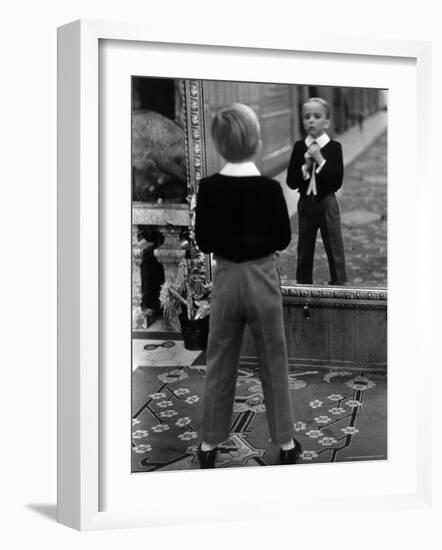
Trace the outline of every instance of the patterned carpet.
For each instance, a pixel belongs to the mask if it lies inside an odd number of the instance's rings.
[[[132,472],[162,470],[185,470],[198,468],[196,454],[201,423],[201,397],[205,373],[205,353],[187,351],[180,340],[155,340],[151,334],[148,341],[139,336],[133,342],[132,443]],[[294,426],[304,451],[298,464],[368,460],[385,460],[387,456],[387,378],[385,374],[359,373],[353,370],[331,370],[322,368],[290,369],[289,381],[294,411]],[[219,447],[217,467],[263,466],[277,464],[279,449],[269,441],[262,389],[257,369],[247,365],[239,365],[237,386],[230,438]]]

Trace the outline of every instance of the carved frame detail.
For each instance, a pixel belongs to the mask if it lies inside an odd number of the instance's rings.
[[[184,111],[186,123],[185,133],[186,139],[186,153],[188,180],[188,198],[190,222],[189,223],[192,241],[194,242],[194,231],[196,199],[200,180],[207,175],[205,132],[203,83],[199,80],[185,80],[183,83],[184,105]],[[210,255],[205,255],[205,270],[206,280],[210,281],[212,277]]]
[[[305,305],[319,307],[342,308],[353,308],[383,310],[387,310],[387,289],[379,288],[372,289],[368,288],[326,287],[320,287],[300,285],[290,286],[285,285],[281,287],[284,303]]]

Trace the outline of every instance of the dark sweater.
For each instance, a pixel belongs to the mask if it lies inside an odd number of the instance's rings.
[[[200,181],[196,210],[195,233],[197,244],[202,252],[215,254],[235,262],[241,262],[264,257],[276,251],[286,249],[291,239],[291,231],[286,203],[279,183],[263,176],[249,176],[237,177],[215,174]]]
[[[325,146],[321,148],[321,154],[325,158],[326,162],[320,172],[316,176],[316,183],[318,198],[322,198],[326,195],[336,191],[342,186],[343,178],[343,162],[342,149],[340,143],[331,139]],[[287,185],[292,189],[298,189],[301,195],[305,195],[309,184],[310,179],[304,180],[301,168],[305,161],[304,154],[308,151],[304,141],[300,140],[295,143],[293,149],[287,172]]]

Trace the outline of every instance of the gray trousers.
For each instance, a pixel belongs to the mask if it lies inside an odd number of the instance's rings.
[[[203,408],[202,440],[208,443],[217,444],[226,440],[229,436],[242,338],[246,322],[251,329],[256,345],[270,435],[273,442],[279,444],[290,441],[294,436],[292,412],[288,383],[288,361],[283,321],[282,300],[279,277],[274,256],[271,256],[238,264],[218,257],[213,287]]]

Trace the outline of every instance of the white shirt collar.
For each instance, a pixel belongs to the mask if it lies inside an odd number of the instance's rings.
[[[259,176],[260,173],[254,162],[250,161],[246,161],[248,162],[234,163],[227,162],[220,172],[220,174],[228,176],[240,177],[249,176]]]
[[[324,132],[322,135],[317,138],[316,139],[309,135],[305,138],[305,143],[308,148],[313,142],[316,142],[320,148],[324,147],[330,140],[330,137]]]

